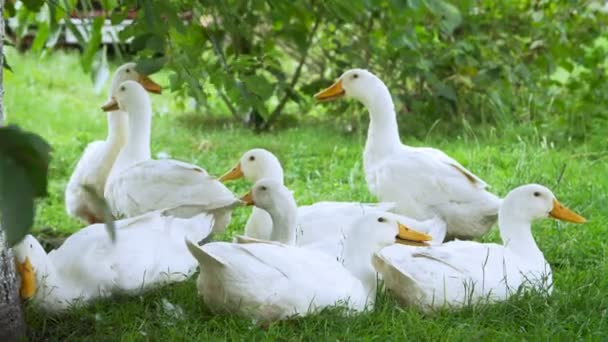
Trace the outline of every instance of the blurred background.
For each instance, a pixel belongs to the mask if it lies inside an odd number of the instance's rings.
[[[602,143],[608,116],[605,109],[608,87],[605,81],[608,55],[608,4],[603,1],[484,1],[402,0],[268,1],[256,0],[188,1],[184,0],[154,1],[29,0],[5,2],[6,42],[22,53],[48,59],[59,50],[70,51],[97,91],[101,91],[114,66],[124,61],[136,60],[141,71],[152,73],[162,70],[164,85],[171,91],[173,104],[177,109],[216,120],[242,124],[259,131],[310,121],[327,121],[346,132],[365,129],[368,115],[361,106],[345,101],[316,107],[311,95],[328,85],[344,71],[356,67],[369,69],[385,81],[393,95],[402,129],[421,140],[433,130],[449,135],[465,130],[484,131],[483,126],[501,130],[515,127],[524,134],[542,130],[542,136],[557,144],[598,139]],[[21,56],[8,54],[8,66]]]

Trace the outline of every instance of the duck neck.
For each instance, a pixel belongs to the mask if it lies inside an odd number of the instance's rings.
[[[119,172],[130,166],[143,161],[151,159],[150,145],[151,125],[151,107],[149,103],[142,104],[131,110],[128,114],[128,135],[126,144],[120,153],[116,162],[115,168],[112,172]]]
[[[377,274],[372,264],[372,258],[374,253],[379,250],[378,246],[371,244],[367,241],[359,241],[356,236],[356,234],[350,234],[352,235],[347,237],[344,243],[343,264],[347,270],[348,269],[351,274],[360,280],[368,296],[368,303],[373,304],[376,295],[377,287]]]
[[[544,256],[538,247],[532,235],[530,221],[508,215],[502,215],[499,212],[499,230],[504,246],[527,261],[527,262],[542,265],[544,268],[545,261]]]
[[[36,294],[35,292],[36,301],[43,304],[47,303],[52,306],[54,303],[73,299],[77,297],[76,292],[77,289],[71,284],[67,284],[57,271],[57,270],[49,257],[46,253],[42,258],[38,258],[33,265],[35,274],[36,288]]]
[[[289,245],[295,245],[296,239],[297,215],[297,206],[295,209],[291,208],[287,210],[269,210],[268,212],[272,219],[272,230],[270,236],[270,240],[280,242]]]
[[[370,114],[370,121],[364,155],[364,163],[366,168],[374,164],[378,161],[398,150],[401,145],[394,106],[390,93],[384,84],[376,89],[374,96],[370,96],[370,100],[365,104]]]
[[[108,134],[107,141],[111,144],[109,145],[115,146],[120,149],[124,146],[127,140],[128,130],[128,117],[126,112],[120,111],[116,111],[108,113]]]

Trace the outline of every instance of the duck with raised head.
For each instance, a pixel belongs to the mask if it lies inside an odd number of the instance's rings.
[[[109,175],[104,194],[115,217],[132,217],[151,211],[169,208],[184,208],[183,212],[177,215],[187,217],[192,214],[190,208],[195,208],[194,213],[198,213],[202,210],[213,210],[217,208],[232,208],[229,204],[238,202],[237,198],[220,182],[201,167],[192,164],[170,159],[157,160],[151,159],[150,144],[152,110],[149,96],[138,82],[126,81],[117,88],[111,100],[101,108],[105,111],[122,110],[128,113],[129,131],[127,142],[119,154]],[[221,232],[230,223],[231,209],[221,215],[217,214],[213,232]]]
[[[274,241],[264,241],[239,237],[240,243],[216,242],[206,244],[201,247],[189,241],[185,241],[192,254],[199,261],[200,273],[197,283],[199,294],[210,309],[215,312],[238,314],[264,323],[287,318],[297,315],[303,316],[329,306],[344,305],[351,311],[357,312],[373,307],[376,294],[377,278],[371,262],[373,253],[402,239],[415,240],[429,240],[430,236],[409,229],[383,213],[371,212],[359,218],[344,242],[344,254],[341,262],[321,252],[294,246],[296,225],[297,206],[290,191],[279,182],[271,179],[262,179],[255,184],[251,192],[241,200],[251,203],[269,212],[273,222],[271,237]]]
[[[106,140],[92,142],[87,145],[72,174],[65,190],[65,205],[68,215],[81,219],[90,224],[103,222],[103,214],[95,204],[95,200],[83,188],[84,184],[90,186],[102,197],[106,182],[109,174],[120,151],[126,142],[128,131],[127,114],[119,109],[107,113],[108,130]],[[138,81],[148,92],[161,94],[161,87],[147,76],[137,71],[135,63],[126,63],[117,69],[112,78],[110,89],[110,97],[117,89],[121,83],[127,80]]]
[[[438,246],[411,248],[407,246],[391,246],[377,253],[374,258],[374,266],[383,277],[385,285],[404,303],[428,311],[444,307],[459,308],[465,305],[483,302],[496,302],[505,300],[522,289],[533,288],[550,293],[552,289],[552,275],[551,268],[532,236],[531,225],[534,219],[549,217],[575,223],[585,223],[585,219],[559,203],[552,192],[542,185],[530,184],[513,189],[505,198],[498,213],[499,229],[503,244],[454,241]]]
[[[469,239],[485,235],[496,221],[501,199],[487,190],[488,185],[477,176],[440,150],[426,147],[412,147],[401,144],[393,100],[387,87],[377,76],[364,69],[353,69],[347,71],[330,87],[316,94],[315,98],[321,101],[333,100],[345,96],[354,98],[363,104],[369,111],[370,121],[366,143],[363,155],[363,161],[368,188],[380,201],[397,203],[396,212],[420,220],[425,220],[438,216],[446,222],[448,238]]]

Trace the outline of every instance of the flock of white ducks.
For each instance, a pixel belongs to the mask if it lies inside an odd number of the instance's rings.
[[[333,85],[314,96],[322,101],[351,96],[366,106],[371,116],[363,160],[368,189],[381,203],[324,202],[298,207],[291,191],[284,185],[282,164],[271,152],[258,148],[245,152],[234,168],[217,180],[201,167],[177,160],[153,160],[150,151],[152,108],[148,92],[160,93],[161,88],[149,78],[137,72],[133,62],[119,67],[112,80],[108,102],[101,108],[108,113],[108,138],[88,145],[65,190],[66,212],[91,224],[69,237],[59,248],[47,253],[31,234],[13,248],[22,280],[21,294],[46,311],[57,312],[117,293],[134,294],[169,283],[187,280],[199,266],[198,293],[213,312],[236,314],[266,322],[312,313],[329,306],[342,305],[348,314],[372,309],[380,283],[402,303],[427,312],[442,308],[458,308],[471,303],[503,301],[523,288],[552,289],[552,270],[531,235],[532,220],[549,217],[581,224],[585,219],[560,204],[549,189],[535,184],[520,186],[501,199],[487,190],[487,183],[438,149],[403,146],[399,136],[395,111],[389,90],[379,78],[363,69],[348,70]],[[236,236],[233,242],[211,242],[214,233],[222,232],[230,222],[232,210],[245,204],[254,206],[243,236]],[[89,186],[104,196],[116,220],[116,241],[111,240],[103,224],[103,209],[84,187]],[[243,177],[252,183],[252,191],[238,199],[222,182]],[[503,244],[457,240],[476,238],[487,233],[497,220]]]

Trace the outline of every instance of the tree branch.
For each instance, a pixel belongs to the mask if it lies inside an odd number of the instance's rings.
[[[279,103],[264,124],[260,128],[260,130],[265,130],[269,128],[277,119],[292,94],[297,83],[300,77],[302,68],[308,56],[313,39],[320,24],[320,16],[316,16],[315,21],[312,28],[308,38],[308,42],[307,46],[305,50],[302,54],[298,63],[298,65],[290,83]]]

